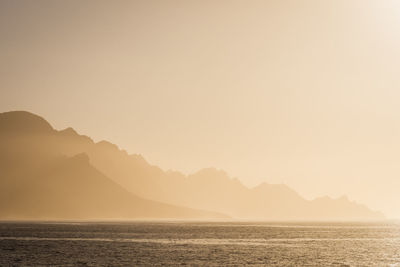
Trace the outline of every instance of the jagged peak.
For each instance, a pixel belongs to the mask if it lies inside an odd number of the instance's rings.
[[[63,130],[60,130],[59,133],[63,135],[73,136],[80,135],[71,127],[69,127]]]
[[[144,157],[140,154],[130,154],[129,157],[134,160],[143,164],[150,165]]]
[[[84,141],[85,142],[94,143],[94,141],[88,136],[84,135],[80,135],[76,130],[71,127],[69,127],[63,130],[58,131],[58,134],[64,137],[71,138],[79,138],[79,139]]]
[[[97,145],[107,149],[119,151],[120,150],[118,146],[112,143],[105,140],[102,140],[96,143],[96,145]]]

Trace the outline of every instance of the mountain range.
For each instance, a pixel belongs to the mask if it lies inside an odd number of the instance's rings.
[[[165,171],[158,167],[150,164],[139,154],[130,154],[111,143],[106,141],[94,142],[90,137],[79,134],[72,128],[57,131],[42,117],[24,111],[0,112],[0,219],[166,219],[220,219],[277,220],[375,220],[384,218],[383,214],[371,210],[365,206],[351,201],[346,196],[336,199],[321,197],[308,201],[286,185],[264,183],[249,189],[237,179],[231,178],[223,171],[212,168],[203,169],[193,174],[185,175],[176,171]]]

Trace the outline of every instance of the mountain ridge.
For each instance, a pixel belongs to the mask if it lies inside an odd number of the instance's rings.
[[[57,153],[71,156],[81,153],[86,153],[93,166],[109,177],[118,184],[137,196],[173,205],[184,205],[193,208],[227,214],[235,218],[245,219],[286,220],[360,220],[382,219],[383,215],[378,212],[374,212],[362,205],[346,200],[327,198],[322,197],[311,200],[306,200],[295,191],[286,185],[274,185],[263,183],[253,188],[246,187],[237,179],[230,178],[225,171],[209,168],[202,169],[195,173],[186,176],[176,171],[164,171],[160,168],[150,164],[140,155],[135,154],[130,155],[116,145],[106,141],[94,142],[89,136],[79,135],[72,127],[59,131],[53,129],[54,139],[51,143]],[[330,207],[331,212],[324,207]],[[5,115],[1,113],[0,118]]]
[[[10,119],[1,112],[0,117],[0,129],[8,129],[0,131],[0,193],[0,220],[96,220],[113,219],[226,219],[230,217],[219,213],[211,212],[163,203],[138,197],[110,179],[91,164],[89,154],[82,152],[68,156],[55,149],[60,135],[63,139],[66,133],[75,135],[75,130],[57,131],[46,125],[37,117],[22,112],[23,117],[27,115],[32,120],[27,127],[6,127]],[[92,142],[87,136],[80,141]],[[12,113],[13,118],[21,119],[20,112],[17,117]],[[39,123],[41,127],[32,127],[35,122]],[[26,122],[26,116],[22,121]]]

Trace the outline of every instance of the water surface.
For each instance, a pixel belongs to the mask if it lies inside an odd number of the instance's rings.
[[[253,223],[246,222],[236,223],[220,222],[135,222],[113,223],[20,223],[2,222],[0,226],[0,266],[135,266],[158,265],[243,265],[294,266],[400,266],[400,226],[396,224],[372,223]]]

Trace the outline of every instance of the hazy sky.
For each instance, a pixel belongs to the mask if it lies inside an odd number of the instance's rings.
[[[375,209],[380,209],[390,216],[400,216],[400,1],[337,0],[249,1],[60,1],[0,0],[0,111],[27,110],[43,116],[58,129],[70,127],[97,140],[106,139],[133,153],[140,153],[150,162],[164,168],[191,173],[203,167],[215,166],[242,180],[246,185],[255,185],[261,182],[286,183],[307,198],[325,195],[336,197],[344,194]]]

